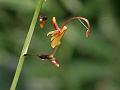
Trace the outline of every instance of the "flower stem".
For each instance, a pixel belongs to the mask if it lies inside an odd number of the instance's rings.
[[[88,20],[88,19],[85,18],[80,16],[76,16],[78,17],[73,17],[68,19],[63,23],[62,28],[70,22],[71,20],[78,19],[83,26],[87,29],[86,34],[87,39],[90,35],[90,24]],[[82,19],[85,23],[86,21],[86,26],[82,21]]]
[[[80,16],[76,16],[78,17],[73,17],[68,19],[63,23],[62,27],[63,27],[68,24],[71,20],[78,19],[83,26],[90,32],[90,24],[88,20],[88,19],[85,18]],[[82,21],[82,20],[86,22],[86,26]]]
[[[51,54],[50,52],[50,56],[54,56],[58,48],[58,46],[54,48],[52,52]]]
[[[33,18],[31,22],[31,24],[27,35],[25,40],[21,54],[19,60],[17,68],[15,74],[12,84],[10,90],[15,90],[18,82],[19,77],[21,72],[25,57],[24,54],[26,54],[28,50],[29,45],[33,34],[34,30],[37,20],[39,13],[42,7],[43,3],[45,0],[39,0],[38,4],[34,13]]]

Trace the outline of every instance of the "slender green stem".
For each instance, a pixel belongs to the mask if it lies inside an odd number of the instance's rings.
[[[12,84],[10,90],[15,90],[18,82],[19,77],[21,72],[25,57],[24,54],[26,54],[28,50],[29,45],[33,34],[34,30],[37,20],[38,16],[44,1],[46,0],[39,0],[39,1],[34,14],[33,17],[29,30],[25,40],[21,54],[19,60],[17,68],[15,74]]]

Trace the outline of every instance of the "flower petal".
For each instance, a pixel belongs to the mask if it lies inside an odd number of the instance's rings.
[[[56,19],[57,18],[53,17],[52,21],[53,23],[53,27],[54,25],[55,30],[60,30],[60,29],[56,21]]]
[[[47,36],[52,35],[53,35],[57,32],[53,31],[51,31],[47,33]]]
[[[60,66],[57,60],[55,59],[57,58],[54,58],[50,61],[57,67],[59,67]]]
[[[51,46],[53,48],[54,48],[59,45],[60,45],[60,41],[64,34],[66,30],[65,30],[60,34],[58,34],[52,38],[50,39],[52,39]]]
[[[51,37],[51,41],[53,41],[56,37],[56,35]]]

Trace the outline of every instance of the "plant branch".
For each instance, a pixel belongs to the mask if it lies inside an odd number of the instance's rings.
[[[37,20],[39,13],[42,7],[43,3],[45,0],[39,0],[38,4],[34,13],[33,18],[31,22],[31,24],[27,35],[25,40],[21,54],[19,60],[17,68],[15,74],[12,84],[10,90],[15,90],[18,82],[19,77],[21,72],[25,57],[25,56],[23,55],[27,53],[30,42],[33,35],[34,30]]]

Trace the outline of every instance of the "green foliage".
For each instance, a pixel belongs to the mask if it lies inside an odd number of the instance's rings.
[[[120,0],[115,0],[115,3],[111,0],[47,0],[43,6],[42,13],[48,16],[48,22],[46,26],[43,30],[40,30],[39,25],[39,21],[37,22],[33,38],[29,48],[29,53],[46,53],[51,50],[50,43],[50,38],[46,37],[46,35],[49,31],[53,30],[51,23],[52,16],[56,16],[60,26],[65,19],[66,19],[72,16],[84,16],[90,20],[91,26],[91,30],[92,32],[90,38],[85,38],[85,28],[81,24],[76,21],[69,24],[68,26],[68,30],[65,35],[60,46],[56,56],[59,60],[61,66],[60,69],[55,67],[48,61],[42,61],[38,58],[32,57],[27,57],[22,71],[21,77],[19,81],[17,90],[120,90],[120,70],[119,72],[120,64],[120,47],[119,32],[120,34],[119,27],[120,29],[119,20],[120,22],[119,13],[119,6]],[[0,0],[0,90],[8,90],[11,84],[13,77],[18,61],[19,56],[21,51],[26,34],[29,27],[36,4],[38,0]]]

